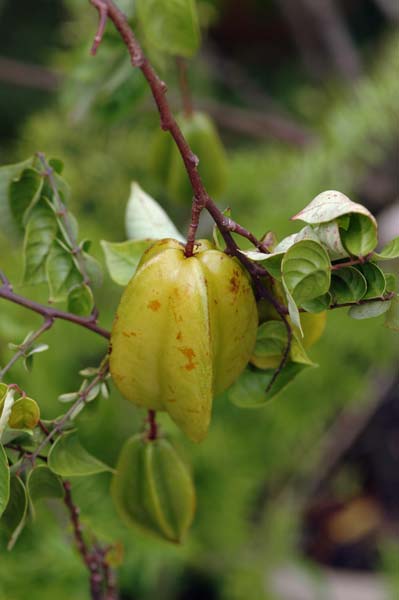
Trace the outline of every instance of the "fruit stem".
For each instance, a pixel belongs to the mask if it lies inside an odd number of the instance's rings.
[[[149,410],[148,412],[148,416],[147,421],[149,425],[149,428],[147,438],[148,440],[153,441],[157,439],[158,435],[158,425],[156,421],[156,411],[154,410]]]

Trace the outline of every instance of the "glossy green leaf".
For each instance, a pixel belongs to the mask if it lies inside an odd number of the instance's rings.
[[[173,238],[184,243],[184,239],[162,207],[152,198],[146,193],[142,189],[137,183],[133,182],[131,186],[131,191],[126,210],[126,217],[125,221],[126,225],[127,237],[132,240]]]
[[[8,426],[13,429],[34,429],[36,426],[40,418],[40,409],[36,401],[28,397],[23,397],[14,402],[8,422]]]
[[[306,302],[302,304],[302,308],[304,308],[307,312],[312,313],[319,313],[329,308],[332,303],[332,299],[330,293],[326,293],[312,300]]]
[[[389,242],[381,251],[377,253],[377,252],[373,253],[373,257],[379,260],[389,260],[394,259],[399,257],[399,235]]]
[[[271,399],[281,392],[296,376],[306,368],[305,364],[289,362],[282,370],[275,381],[270,390],[266,394],[266,390],[276,370],[272,369],[263,371],[259,370],[252,370],[247,368],[231,387],[228,392],[228,396],[231,402],[237,406],[243,408],[259,408],[264,406]]]
[[[288,250],[285,255],[282,262],[282,271],[283,279],[296,304],[300,305],[304,302],[311,300],[327,292],[330,286],[331,273],[330,272],[330,261],[327,252],[319,243],[309,240],[305,240],[297,243]]]
[[[59,476],[58,476],[45,465],[40,465],[30,471],[27,481],[27,488],[29,496],[32,502],[35,503],[44,498],[50,498],[63,499],[64,495],[64,491],[62,481]]]
[[[341,239],[343,244],[351,255],[360,256],[365,256],[374,250],[378,242],[376,221],[374,219],[362,214],[351,214],[349,226],[347,230],[341,229]]]
[[[198,49],[200,41],[200,33],[195,0],[137,0],[137,16],[145,37],[146,42],[149,47],[173,55],[191,57]]]
[[[258,329],[256,343],[251,360],[254,365],[261,369],[277,367],[287,345],[287,331],[283,321],[271,320],[260,325]]]
[[[26,227],[24,245],[24,272],[23,279],[24,283],[38,284],[46,281],[46,261],[51,248],[57,233],[58,226],[53,212],[44,204],[40,204],[33,209]]]
[[[48,467],[55,473],[64,477],[92,475],[98,473],[111,470],[110,467],[86,451],[82,446],[75,431],[71,431],[60,436],[52,446],[48,456]]]
[[[351,317],[358,320],[377,317],[385,313],[389,310],[391,302],[389,301],[377,301],[371,302],[354,306],[349,309],[348,314]]]
[[[356,302],[366,295],[367,285],[365,277],[356,269],[352,267],[345,267],[338,270],[332,271],[330,293],[334,304],[337,304],[349,302]]]
[[[48,162],[51,168],[59,175],[61,175],[63,171],[64,167],[64,164],[62,160],[57,158],[51,158]]]
[[[255,250],[240,250],[240,252],[246,256],[251,260],[257,262],[261,262],[265,268],[273,277],[277,279],[281,279],[281,266],[282,260],[284,256],[284,252],[275,252],[268,254]]]
[[[355,268],[362,274],[366,281],[367,285],[367,290],[362,299],[368,299],[377,298],[383,296],[385,292],[386,286],[386,282],[384,274],[381,270],[376,264],[370,262],[362,265],[357,265]]]
[[[2,445],[0,445],[0,519],[8,503],[9,498],[10,484],[10,471],[7,456],[4,449]]]
[[[317,224],[324,223],[335,220],[339,217],[353,213],[364,215],[370,219],[376,221],[371,214],[363,205],[353,202],[344,194],[335,190],[329,190],[319,194],[302,210],[291,219],[294,220],[301,220],[311,224]]]
[[[94,301],[93,294],[89,286],[83,283],[79,285],[72,288],[69,293],[67,303],[68,311],[74,314],[81,316],[88,316],[91,312],[94,305]]]
[[[145,250],[153,244],[155,240],[145,239],[141,240],[130,240],[119,243],[113,243],[102,240],[101,243],[104,253],[108,271],[112,279],[119,285],[126,286],[129,281],[134,274],[140,261],[141,257]]]
[[[0,522],[0,531],[6,535],[8,541],[6,549],[11,550],[15,544],[26,523],[28,508],[28,499],[25,486],[21,479],[16,476],[12,476],[10,480],[10,490],[9,501]]]
[[[61,245],[56,242],[53,245],[49,253],[46,263],[46,270],[50,293],[50,301],[55,302],[62,301],[66,299],[71,289],[82,282],[82,276],[78,270],[71,254],[64,249]]]
[[[11,212],[16,222],[21,226],[25,223],[25,219],[29,214],[31,210],[39,199],[43,185],[43,178],[37,170],[30,167],[24,169],[19,178],[12,181],[9,190],[9,199]]]
[[[129,525],[135,526],[164,539],[174,542],[181,542],[193,519],[195,507],[195,493],[190,475],[185,465],[169,442],[164,439],[158,439],[154,441],[147,441],[139,434],[129,439],[124,445],[119,458],[111,489],[113,499],[116,507],[122,519]]]
[[[399,331],[399,296],[395,295],[392,299],[388,310],[386,314],[384,326],[395,331]]]

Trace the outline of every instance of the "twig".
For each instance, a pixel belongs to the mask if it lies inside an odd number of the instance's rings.
[[[91,317],[81,317],[75,314],[53,308],[36,302],[14,293],[10,284],[3,281],[3,285],[0,289],[0,298],[10,301],[39,314],[48,319],[59,319],[69,321],[92,331],[107,339],[110,339],[110,332],[97,325],[96,320],[96,315],[92,315]]]
[[[80,510],[73,501],[71,490],[71,485],[69,481],[63,481],[64,495],[64,502],[68,510],[73,529],[73,532],[76,546],[90,574],[90,590],[92,600],[103,600],[102,585],[103,581],[102,566],[99,562],[95,554],[91,552],[83,537],[83,529],[79,518]]]
[[[331,304],[329,307],[330,310],[339,308],[357,306],[359,305],[370,304],[377,302],[384,302],[392,300],[396,294],[394,292],[390,292],[384,296],[376,298],[366,299],[355,302],[351,302]]]
[[[10,360],[0,371],[0,380],[2,380],[4,376],[8,371],[26,352],[39,337],[46,331],[51,328],[54,322],[54,319],[50,317],[46,317],[42,325],[34,332],[30,335],[27,341],[20,345],[18,350],[13,356]]]
[[[157,439],[158,435],[158,425],[156,421],[156,411],[154,410],[149,410],[148,413],[147,421],[149,425],[149,428],[147,434],[147,439],[151,441],[153,441]]]

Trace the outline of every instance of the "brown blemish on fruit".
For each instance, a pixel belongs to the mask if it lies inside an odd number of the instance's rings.
[[[161,306],[161,303],[157,300],[153,300],[149,302],[147,306],[148,308],[155,312],[159,310]]]
[[[188,371],[190,371],[196,368],[196,363],[193,362],[193,358],[195,357],[195,353],[192,348],[186,347],[182,347],[184,348],[178,348],[178,349],[187,359],[188,363],[182,367]]]
[[[237,276],[233,276],[230,280],[229,282],[230,284],[230,291],[235,294],[237,294],[239,290],[240,286],[240,284],[239,280]]]
[[[128,332],[124,331],[122,331],[122,335],[123,335],[128,338],[131,337],[135,337],[137,334],[133,331]]]
[[[172,398],[170,398],[166,400],[166,402],[171,403],[175,403],[176,401],[176,399]]]
[[[182,333],[183,332],[179,331],[176,336],[176,340],[180,340],[179,341],[182,339]]]

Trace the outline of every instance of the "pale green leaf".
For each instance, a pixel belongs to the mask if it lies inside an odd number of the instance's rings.
[[[351,317],[358,320],[377,317],[385,313],[389,310],[391,302],[389,301],[377,301],[373,302],[370,302],[353,306],[349,309],[348,314]]]
[[[334,221],[323,223],[315,227],[315,232],[321,242],[326,248],[331,259],[331,260],[335,260],[347,257],[349,252],[344,247],[341,241],[340,231],[338,222],[335,219]]]
[[[126,210],[126,229],[128,239],[135,240],[152,239],[156,240],[166,238],[172,238],[184,243],[184,239],[162,207],[141,188],[137,183],[133,182],[131,186],[131,191]]]
[[[8,503],[9,498],[10,484],[10,473],[7,456],[4,449],[2,445],[0,445],[0,519]]]
[[[292,220],[301,220],[311,224],[316,224],[325,223],[347,214],[356,213],[364,215],[375,222],[375,220],[371,213],[362,205],[352,201],[344,194],[335,190],[330,190],[321,193],[312,200],[308,205],[292,218]]]
[[[389,260],[394,259],[399,257],[399,236],[392,240],[379,252],[373,252],[373,258],[377,258],[379,260]]]
[[[26,168],[32,165],[34,161],[34,157],[30,157],[30,158],[19,163],[4,166],[0,167],[0,220],[2,231],[8,234],[15,233],[16,229],[15,221],[11,212],[10,201],[10,185],[13,180],[19,178],[24,170]]]
[[[129,240],[124,242],[116,243],[108,242],[102,239],[101,244],[103,249],[108,270],[111,277],[118,285],[126,286],[129,281],[134,274],[145,250],[153,244],[155,240],[147,239],[141,240]]]
[[[351,255],[360,256],[365,256],[372,252],[378,243],[377,230],[377,226],[374,218],[361,214],[351,214],[349,226],[347,230],[341,229],[341,239],[343,244]]]
[[[63,477],[80,476],[85,476],[111,470],[111,468],[86,451],[80,443],[76,433],[73,431],[60,436],[51,448],[48,457],[48,467],[55,473]]]

